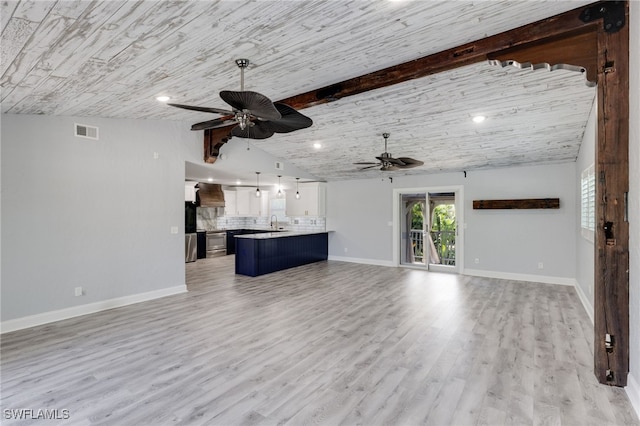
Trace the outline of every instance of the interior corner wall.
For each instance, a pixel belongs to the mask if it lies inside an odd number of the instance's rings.
[[[630,112],[629,187],[629,210],[630,234],[629,245],[630,249],[629,258],[629,286],[630,316],[629,320],[630,330],[630,373],[628,379],[627,393],[639,417],[640,417],[640,119],[640,65],[640,2],[632,1],[628,3],[630,8],[630,20],[629,24],[630,32]]]
[[[572,283],[575,278],[576,202],[576,171],[575,162],[538,166],[527,166],[468,172],[466,179],[462,172],[426,175],[396,176],[392,182],[384,175],[375,179],[329,182],[327,194],[327,229],[334,231],[330,236],[329,249],[330,258],[381,264],[393,264],[392,243],[392,197],[393,189],[449,186],[460,185],[464,187],[464,270],[489,275],[540,277],[541,281]],[[476,199],[511,199],[560,197],[560,209],[509,210],[472,210],[472,202]],[[538,262],[543,262],[544,269],[538,269]]]
[[[184,160],[196,161],[201,155],[201,136],[190,132],[186,123],[154,120],[137,120],[36,116],[3,114],[1,133],[2,165],[1,236],[2,322],[89,305],[94,306],[109,300],[185,287],[184,240]],[[74,123],[99,127],[99,141],[74,136]],[[75,296],[75,287],[83,287],[83,296]],[[171,233],[172,226],[178,229],[177,233]]]
[[[576,210],[577,214],[576,231],[576,274],[577,290],[584,305],[593,322],[594,279],[595,269],[595,249],[594,242],[589,240],[582,236],[581,231],[581,223],[580,219],[581,211],[581,179],[582,171],[594,164],[597,135],[597,98],[595,98],[587,123],[576,164]]]

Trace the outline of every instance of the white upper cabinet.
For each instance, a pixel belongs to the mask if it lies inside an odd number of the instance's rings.
[[[185,183],[185,201],[192,202],[196,203],[196,191],[195,186],[198,182],[192,182],[188,183]]]
[[[255,193],[255,189],[251,189],[248,191],[249,205],[249,216],[269,216],[269,201],[270,195],[269,191],[261,190],[261,196],[256,198]]]
[[[237,205],[237,199],[236,195],[237,191],[233,190],[224,190],[225,204],[224,210],[225,212],[225,216],[238,216]]]
[[[228,216],[253,217],[262,216],[268,216],[269,212],[269,191],[261,191],[261,197],[255,197],[255,189],[251,188],[238,188],[234,190],[225,190],[225,215]]]
[[[299,186],[300,199],[296,199],[294,190],[287,191],[286,196],[286,215],[289,217],[301,217],[305,216],[318,217],[324,217],[326,214],[326,183],[322,182],[311,182],[309,183],[300,183]]]

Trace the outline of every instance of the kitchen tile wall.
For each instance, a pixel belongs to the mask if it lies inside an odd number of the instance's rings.
[[[241,228],[248,229],[254,228],[265,229],[270,227],[271,225],[269,218],[265,217],[228,217],[222,216],[217,219],[217,229],[237,229]],[[289,218],[289,223],[285,222],[279,222],[278,226],[287,230],[294,231],[325,231],[326,222],[325,218],[311,218],[303,217],[301,218]]]
[[[225,229],[249,229],[253,228],[262,229],[266,229],[270,227],[270,219],[266,217],[242,217],[217,215],[218,210],[214,208],[197,208],[197,228],[206,230]],[[289,218],[289,222],[282,222],[277,225],[287,230],[309,232],[326,230],[326,219],[323,217],[316,217],[312,218],[307,217]]]

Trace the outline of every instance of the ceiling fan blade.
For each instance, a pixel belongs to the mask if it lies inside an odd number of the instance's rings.
[[[193,106],[180,104],[168,103],[168,105],[179,108],[196,111],[214,113],[226,115],[234,115],[233,111],[215,108],[205,107]]]
[[[380,166],[380,163],[375,163],[375,164],[368,166],[359,168],[359,170],[365,170],[370,169],[375,167]]]
[[[237,110],[242,111],[247,111],[254,116],[264,120],[278,120],[282,117],[280,113],[271,100],[265,96],[259,93],[251,91],[221,91],[220,96],[223,100]]]
[[[385,171],[397,171],[401,169],[400,167],[393,165],[389,166],[385,166],[383,165],[380,169],[380,170]]]
[[[313,124],[313,121],[308,117],[300,113],[293,108],[285,104],[276,103],[275,106],[281,115],[281,118],[276,120],[270,120],[264,124],[267,124],[275,133],[287,133],[309,127]]]
[[[407,157],[400,157],[397,159],[401,161],[405,164],[398,167],[405,168],[411,168],[420,166],[424,165],[424,161],[417,160]]]
[[[231,132],[231,135],[242,138],[257,139],[266,139],[270,137],[274,134],[274,131],[266,125],[269,122],[264,122],[256,121],[253,126],[248,126],[242,129],[238,126],[234,127]]]
[[[404,165],[404,162],[402,160],[390,157],[391,156],[386,156],[382,155],[384,156],[379,156],[375,158],[379,160],[382,162],[387,162],[395,165],[402,166]]]
[[[237,124],[237,121],[234,119],[230,119],[220,118],[218,119],[210,120],[203,122],[196,123],[192,125],[191,130],[202,130],[215,128],[224,127],[230,125]]]

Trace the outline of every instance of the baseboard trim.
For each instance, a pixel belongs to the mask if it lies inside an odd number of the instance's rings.
[[[640,416],[640,386],[639,382],[635,380],[634,376],[628,373],[627,380],[627,386],[624,388],[632,405],[639,418]]]
[[[512,273],[482,270],[468,269],[464,269],[462,273],[463,275],[467,275],[490,278],[532,282],[548,284],[564,285],[569,286],[576,286],[576,282],[574,278],[557,277],[537,275]]]
[[[373,259],[357,258],[345,257],[339,256],[329,255],[327,260],[334,261],[338,261],[363,264],[379,266],[385,266],[392,267],[396,266],[392,261],[378,260]]]
[[[6,333],[50,323],[75,317],[94,313],[106,310],[152,300],[168,296],[187,292],[186,284],[173,287],[106,300],[38,314],[10,320],[0,323],[0,334]]]
[[[575,288],[581,302],[586,312],[590,319],[592,324],[594,324],[594,309],[591,303],[587,297],[584,293],[578,282],[576,280],[575,284]]]

